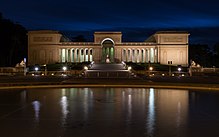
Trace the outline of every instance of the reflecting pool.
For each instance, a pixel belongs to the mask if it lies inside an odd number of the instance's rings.
[[[37,89],[15,90],[0,90],[0,136],[3,137],[95,137],[169,137],[219,137],[219,91],[194,91],[171,89],[157,89],[151,88],[147,89],[143,88],[55,88],[53,89]]]

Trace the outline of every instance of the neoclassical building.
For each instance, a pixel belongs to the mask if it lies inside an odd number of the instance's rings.
[[[38,31],[28,31],[28,65],[41,64],[48,64],[66,62],[86,62],[90,61],[99,62],[105,62],[107,58],[112,62],[119,62],[123,61],[125,62],[148,63],[148,62],[153,63],[167,64],[187,66],[188,64],[188,46],[189,38],[188,40],[189,32],[169,31],[160,31],[151,36],[143,42],[122,42],[122,32],[94,32],[94,42],[73,42],[63,36],[60,32],[56,31],[48,30],[40,30]]]

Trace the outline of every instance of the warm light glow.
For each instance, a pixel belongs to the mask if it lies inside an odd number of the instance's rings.
[[[165,76],[165,74],[162,74],[162,76]]]
[[[153,87],[152,89],[151,87],[149,93],[148,106],[148,110],[147,125],[147,129],[148,135],[153,135],[155,122],[155,95]]]
[[[63,70],[66,71],[67,69],[66,65],[65,67],[64,65]]]
[[[180,72],[182,70],[179,66],[178,71]]]
[[[33,101],[32,103],[35,114],[35,119],[38,123],[39,119],[40,105],[40,102],[38,101]]]
[[[68,107],[68,100],[66,96],[62,96],[60,102],[62,114],[62,124],[65,125],[67,116],[68,112],[69,114]]]
[[[130,66],[129,65],[128,70],[131,70],[133,68]]]
[[[153,67],[149,67],[149,70],[152,71],[153,69]]]
[[[86,66],[83,67],[85,68],[83,69],[88,70],[88,67]]]
[[[34,68],[36,72],[37,71],[40,69],[37,67]]]
[[[55,73],[50,74],[53,76],[54,74]]]

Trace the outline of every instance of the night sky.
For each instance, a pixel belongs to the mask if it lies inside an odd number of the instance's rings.
[[[35,30],[48,29],[61,31],[68,36],[84,35],[89,41],[92,41],[92,36],[94,31],[122,31],[124,41],[143,41],[152,34],[161,30],[178,30],[189,31],[190,35],[190,43],[199,43],[212,45],[219,41],[219,1],[213,0],[138,0],[62,0],[5,0],[0,2],[0,10],[5,18],[7,18],[24,26],[29,30]]]

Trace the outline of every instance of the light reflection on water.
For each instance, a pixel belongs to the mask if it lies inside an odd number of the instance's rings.
[[[35,120],[38,124],[39,120],[40,106],[40,102],[38,101],[33,101],[32,104],[33,105],[34,113]]]
[[[64,88],[62,89],[30,89],[22,91],[5,92],[5,94],[0,94],[0,117],[2,118],[0,122],[0,129],[3,129],[1,134],[5,136],[28,136],[33,137],[50,136],[59,137],[64,136],[68,137],[73,136],[107,136],[124,136],[137,137],[141,136],[150,137],[177,136],[183,137],[207,135],[209,129],[211,135],[219,134],[219,132],[215,132],[216,127],[219,127],[219,111],[213,107],[219,105],[219,94],[215,94],[215,96],[206,96],[207,93],[211,95],[209,92],[205,92],[204,97],[202,92],[189,92],[188,90],[158,89],[148,88],[150,89],[140,88]],[[206,130],[199,130],[201,124]],[[209,126],[204,126],[206,122]],[[12,130],[15,132],[8,132]],[[211,102],[210,106],[207,105]],[[37,126],[39,128],[33,128]]]
[[[60,103],[62,110],[62,118],[61,116],[62,122],[63,127],[66,123],[67,114],[69,113],[67,106],[68,108],[68,101],[66,96],[62,96],[60,102]]]
[[[155,109],[154,94],[154,89],[152,88],[151,87],[149,93],[148,106],[148,110],[147,125],[147,135],[149,136],[153,136],[155,121]]]

